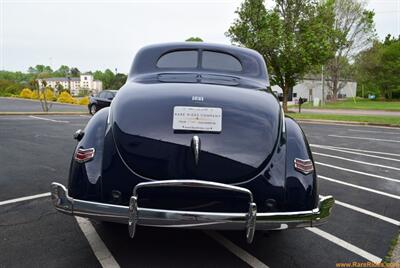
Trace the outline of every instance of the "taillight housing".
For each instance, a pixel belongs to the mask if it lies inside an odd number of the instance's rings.
[[[296,158],[294,161],[294,166],[296,170],[306,175],[312,173],[314,170],[313,162],[309,159],[304,160],[302,159]]]
[[[95,149],[93,148],[84,149],[82,148],[78,148],[75,153],[75,154],[74,158],[77,162],[82,163],[86,162],[92,159],[94,159],[93,158],[95,154]]]

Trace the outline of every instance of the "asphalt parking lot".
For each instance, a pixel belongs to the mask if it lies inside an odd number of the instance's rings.
[[[0,116],[0,267],[99,267],[103,266],[140,267],[269,267],[335,267],[335,263],[354,262],[380,262],[387,254],[391,241],[399,233],[400,219],[400,129],[375,127],[305,123],[302,126],[311,144],[319,175],[319,191],[321,195],[333,195],[337,201],[330,221],[325,225],[315,228],[286,230],[281,232],[257,233],[251,245],[246,244],[243,232],[209,232],[186,230],[139,228],[135,239],[129,239],[126,225],[103,224],[67,216],[56,212],[52,207],[48,194],[50,182],[57,181],[66,185],[69,165],[75,142],[71,137],[74,131],[85,126],[90,116]]]

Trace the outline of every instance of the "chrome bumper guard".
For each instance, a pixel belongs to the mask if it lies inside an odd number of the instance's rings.
[[[330,196],[320,198],[318,207],[312,210],[291,212],[279,212],[257,213],[257,207],[252,194],[247,188],[240,187],[219,183],[196,180],[167,180],[165,181],[156,181],[140,183],[135,186],[128,206],[123,206],[75,199],[69,196],[66,187],[58,183],[51,183],[51,197],[53,204],[57,210],[65,214],[97,219],[99,220],[123,223],[127,223],[130,236],[134,236],[137,225],[160,227],[225,230],[245,230],[247,243],[251,243],[254,237],[255,230],[275,230],[299,227],[310,227],[319,225],[325,223],[330,215],[334,202],[334,198]],[[146,208],[138,207],[138,190],[146,187],[176,187],[209,188],[237,192],[248,195],[249,199],[249,210],[243,213],[182,211]]]

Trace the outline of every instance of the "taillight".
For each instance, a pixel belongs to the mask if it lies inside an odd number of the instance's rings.
[[[294,166],[296,170],[306,175],[311,173],[312,171],[313,173],[314,167],[312,161],[309,159],[305,160],[297,158],[294,161]]]
[[[75,157],[74,157],[76,161],[81,163],[86,162],[90,160],[94,157],[95,151],[95,149],[93,148],[84,149],[82,148],[78,148],[75,153]]]

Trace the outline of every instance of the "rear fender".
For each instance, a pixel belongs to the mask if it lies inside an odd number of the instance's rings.
[[[68,188],[69,193],[72,197],[81,199],[94,201],[99,200],[101,193],[101,171],[104,143],[104,136],[106,131],[109,108],[107,107],[97,112],[89,121],[84,130],[84,136],[78,143],[74,151],[74,155],[77,148],[82,148],[86,149],[91,148],[95,149],[94,157],[90,161],[83,163],[79,163],[75,160],[73,155],[70,167]]]
[[[286,168],[285,193],[286,206],[289,211],[307,210],[316,208],[318,204],[317,185],[317,178],[315,166],[309,145],[305,135],[298,123],[291,118],[285,117],[287,135]],[[294,168],[294,162],[295,158],[306,159],[310,159],[314,165],[314,170],[311,174],[306,175],[298,171]]]

